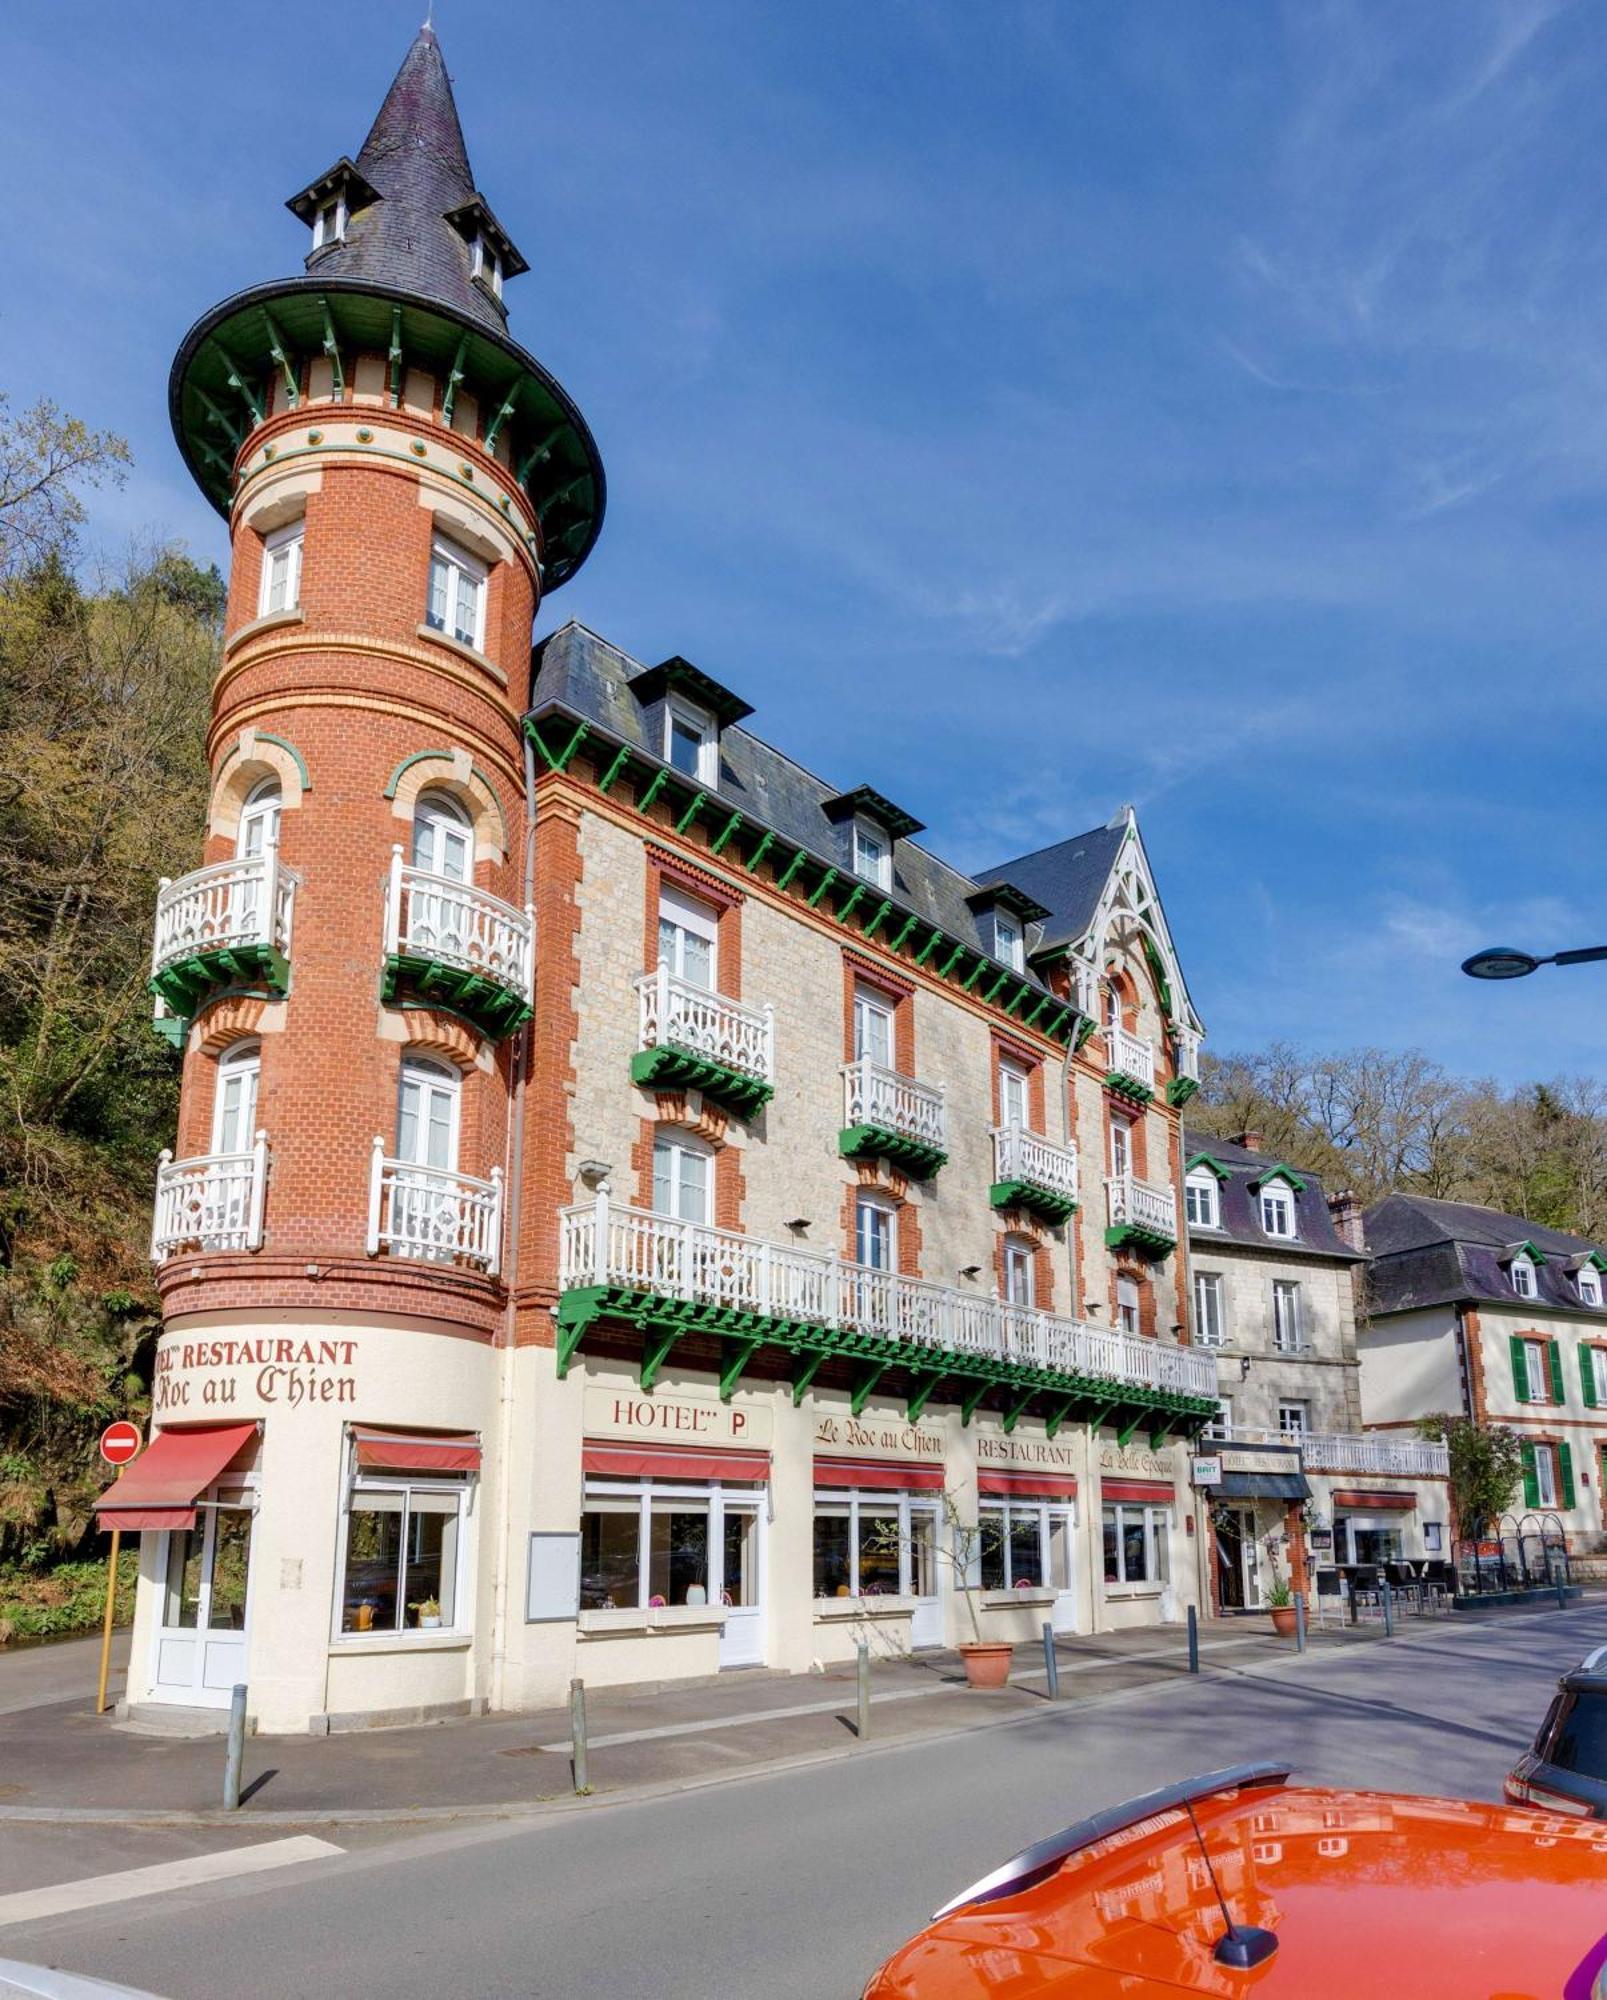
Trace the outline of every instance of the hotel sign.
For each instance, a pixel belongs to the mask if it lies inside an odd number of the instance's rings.
[[[772,1414],[768,1407],[724,1404],[714,1396],[647,1394],[623,1388],[617,1390],[589,1384],[584,1392],[583,1419],[585,1436],[598,1439],[631,1439],[666,1444],[767,1449],[771,1443]]]

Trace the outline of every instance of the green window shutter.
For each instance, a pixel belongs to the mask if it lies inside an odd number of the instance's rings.
[[[1512,1335],[1509,1342],[1514,1394],[1517,1401],[1521,1403],[1529,1400],[1529,1393],[1523,1341],[1518,1335]]]
[[[1535,1449],[1532,1442],[1525,1440],[1521,1443],[1522,1472],[1525,1504],[1531,1510],[1539,1505],[1538,1483],[1535,1467]]]
[[[1571,1510],[1575,1505],[1575,1493],[1571,1459],[1571,1450],[1568,1442],[1560,1442],[1557,1447],[1559,1473],[1560,1505],[1563,1510]]]
[[[1593,1359],[1593,1347],[1582,1343],[1578,1350],[1580,1365],[1582,1394],[1584,1403],[1587,1408],[1597,1408],[1598,1400],[1596,1392]]]
[[[1546,1357],[1551,1402],[1560,1405],[1566,1401],[1560,1346],[1559,1341],[1551,1340],[1546,1343]]]

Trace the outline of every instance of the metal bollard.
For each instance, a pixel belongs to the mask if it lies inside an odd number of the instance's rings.
[[[1046,1621],[1041,1628],[1044,1651],[1048,1696],[1051,1701],[1057,1701],[1060,1696],[1057,1655],[1055,1649],[1052,1624]]]
[[[223,1790],[223,1807],[228,1810],[239,1809],[240,1799],[247,1703],[247,1685],[237,1684],[232,1689],[227,1739],[226,1763]]]
[[[1394,1637],[1393,1594],[1387,1577],[1380,1580],[1380,1591],[1385,1637]]]
[[[870,1700],[869,1649],[867,1641],[860,1641],[857,1647],[857,1740],[863,1742],[868,1739],[870,1724]]]
[[[588,1764],[587,1727],[583,1679],[575,1678],[570,1681],[570,1706],[571,1716],[573,1789],[576,1795],[590,1794]]]
[[[1295,1612],[1297,1652],[1303,1653],[1306,1648],[1307,1630],[1306,1607],[1306,1597],[1304,1591],[1296,1591],[1293,1599]]]
[[[1557,1606],[1560,1611],[1566,1608],[1566,1585],[1563,1573],[1559,1570],[1556,1576]]]
[[[1191,1604],[1187,1607],[1187,1629],[1188,1671],[1196,1676],[1199,1672],[1199,1654],[1198,1621],[1196,1607]]]

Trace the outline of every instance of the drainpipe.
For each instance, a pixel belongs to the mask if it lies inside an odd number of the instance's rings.
[[[505,1162],[505,1186],[507,1204],[505,1278],[507,1289],[503,1348],[499,1366],[498,1439],[499,1461],[492,1624],[491,1705],[496,1710],[504,1706],[511,1558],[509,1517],[512,1480],[513,1385],[516,1323],[515,1293],[518,1284],[526,1101],[534,1018],[522,1029],[514,1055],[513,1095]],[[534,906],[535,776],[534,748],[521,722],[525,785],[526,824],[523,863],[523,905]],[[536,938],[532,935],[532,984],[534,985]]]

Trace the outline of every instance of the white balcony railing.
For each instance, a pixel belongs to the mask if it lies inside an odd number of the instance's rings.
[[[1110,1226],[1142,1229],[1176,1240],[1177,1232],[1176,1198],[1173,1191],[1138,1180],[1130,1175],[1108,1177],[1106,1181],[1108,1219]]]
[[[1175,1038],[1176,1070],[1178,1077],[1197,1084],[1200,1080],[1200,1035],[1186,1025],[1178,1028]]]
[[[1072,1201],[1078,1199],[1078,1158],[1075,1149],[1057,1145],[1017,1124],[993,1130],[995,1182],[1025,1182]]]
[[[640,1008],[640,1045],[644,1050],[667,1044],[720,1064],[744,1076],[775,1082],[773,1008],[754,1009],[672,975],[665,964],[636,981]]]
[[[158,1263],[183,1250],[252,1252],[261,1246],[268,1154],[265,1132],[257,1131],[253,1147],[245,1152],[212,1154],[176,1161],[168,1149],[159,1156],[150,1255]]]
[[[1448,1448],[1440,1442],[1377,1433],[1341,1434],[1272,1430],[1248,1426],[1211,1424],[1203,1442],[1232,1445],[1299,1447],[1302,1467],[1306,1471],[1402,1477],[1448,1477]]]
[[[400,845],[393,847],[387,898],[384,946],[386,955],[417,958],[478,975],[529,1003],[533,998],[533,909],[522,911],[474,885],[407,865]]]
[[[493,1167],[489,1180],[480,1180],[455,1171],[424,1166],[385,1157],[383,1140],[376,1135],[372,1148],[367,1252],[372,1257],[382,1252],[419,1261],[471,1266],[495,1277],[500,1267],[503,1204],[501,1167]]]
[[[163,878],[159,884],[152,963],[152,976],[177,963],[208,953],[231,949],[272,948],[288,957],[296,877],[281,866],[272,847],[260,855],[216,863],[177,879]]]
[[[945,1107],[942,1087],[924,1084],[865,1058],[844,1065],[845,1126],[872,1125],[940,1149],[945,1145]]]
[[[843,1261],[837,1258],[617,1204],[604,1193],[593,1202],[563,1211],[560,1276],[562,1287],[617,1287],[877,1335],[920,1347],[1088,1374],[1124,1384],[1206,1398],[1216,1395],[1215,1357],[951,1288]]]
[[[1115,1024],[1107,1024],[1104,1030],[1108,1065],[1111,1072],[1125,1076],[1153,1092],[1155,1083],[1156,1065],[1154,1048],[1150,1043]]]

